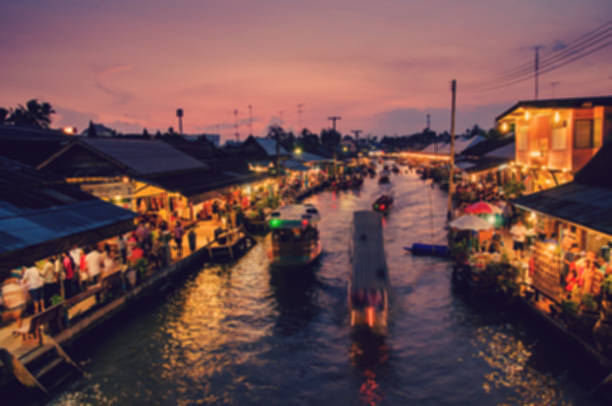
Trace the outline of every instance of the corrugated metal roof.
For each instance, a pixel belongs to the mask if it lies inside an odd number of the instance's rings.
[[[366,288],[383,288],[388,286],[389,282],[388,272],[385,255],[381,216],[376,212],[363,210],[354,212],[353,217],[352,256],[352,285],[353,289]]]
[[[540,192],[515,199],[514,203],[524,208],[533,210],[568,221],[599,232],[612,236],[612,178],[610,174],[612,170],[612,144],[605,144],[591,160],[576,174],[573,182]]]
[[[328,159],[320,155],[307,152],[303,152],[300,154],[293,154],[294,159],[301,161],[308,162],[317,162],[329,160]]]
[[[612,236],[612,189],[581,184],[576,182],[573,182],[551,189],[514,199],[513,202],[520,207],[537,211],[544,214],[562,219]]]
[[[25,210],[12,216],[0,217],[0,229],[5,237],[0,236],[0,256],[10,252],[49,241],[63,238],[73,234],[91,231],[119,222],[133,219],[135,214],[119,207],[97,200],[92,200],[39,210]]]
[[[134,172],[140,175],[149,175],[167,172],[174,172],[195,169],[207,168],[205,164],[161,141],[153,140],[142,140],[111,138],[89,138],[83,137],[78,140],[97,150],[129,168]]]
[[[515,160],[515,143],[513,142],[499,148],[493,150],[485,154],[484,157],[495,158],[501,158],[511,160]]]
[[[515,110],[521,107],[540,108],[580,108],[585,105],[596,106],[612,106],[612,96],[605,96],[601,97],[592,97],[570,98],[535,100],[524,100],[520,101],[498,116],[496,117],[496,121],[498,121],[505,116],[511,113]]]
[[[261,148],[265,151],[268,156],[276,156],[276,141],[272,139],[263,138],[255,137],[255,140]],[[288,153],[281,145],[279,148],[279,155],[288,155]]]
[[[190,171],[186,173],[171,173],[147,178],[147,182],[161,187],[164,189],[177,192],[190,199],[192,202],[197,203],[206,198],[205,194],[210,191],[236,185],[258,181],[267,177],[267,174],[244,174],[227,171],[221,172],[214,172],[205,169]]]
[[[485,140],[480,136],[470,138],[455,138],[455,154],[460,154],[466,149],[471,147]],[[448,143],[438,143],[437,145],[433,143],[428,146],[421,152],[442,154],[449,155],[451,146],[449,141]]]
[[[133,228],[133,220],[135,213],[97,199],[81,190],[77,187],[44,175],[29,167],[4,158],[0,158],[0,272],[58,253],[74,244],[91,244]]]

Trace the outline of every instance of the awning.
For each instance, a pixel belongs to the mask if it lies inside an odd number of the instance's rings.
[[[69,250],[74,246],[86,246],[131,230],[134,226],[135,213],[97,199],[93,199],[74,203],[37,210],[15,210],[10,208],[0,209],[0,273],[4,273],[15,267],[27,265],[43,258]]]
[[[305,166],[300,162],[292,159],[288,159],[283,162],[283,166],[287,169],[295,171],[300,171],[304,172],[309,170],[311,168],[309,168]]]
[[[574,224],[612,236],[612,190],[607,188],[581,184],[576,182],[572,182],[564,185],[514,199],[513,203],[524,209],[536,211],[543,214],[565,220]]]

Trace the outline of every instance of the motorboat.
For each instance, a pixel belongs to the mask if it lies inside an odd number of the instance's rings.
[[[390,174],[388,170],[387,169],[383,169],[380,173],[379,180],[378,179],[379,184],[386,184],[390,183]]]
[[[387,214],[388,212],[391,208],[394,200],[392,196],[388,195],[382,195],[373,203],[372,207],[374,211],[384,214]]]
[[[282,207],[270,214],[268,225],[271,231],[268,236],[269,242],[268,256],[273,267],[291,267],[298,268],[311,264],[321,255],[321,246],[318,227],[320,216],[318,209],[313,204],[296,204]]]
[[[371,211],[356,211],[353,215],[353,220],[351,229],[352,235],[350,242],[349,251],[352,269],[348,285],[348,304],[350,315],[350,325],[353,330],[365,330],[380,335],[386,334],[389,320],[390,290],[390,284],[384,249],[384,245],[381,216]]]

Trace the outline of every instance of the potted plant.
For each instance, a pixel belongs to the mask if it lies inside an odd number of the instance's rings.
[[[597,303],[591,294],[583,294],[581,298],[581,302],[579,306],[579,310],[574,324],[570,327],[577,333],[585,337],[591,337],[593,328],[599,317],[598,305]]]
[[[578,303],[574,301],[570,300],[563,300],[560,304],[561,312],[561,316],[563,320],[567,325],[567,326],[571,328],[571,326],[575,325],[578,313],[579,307]]]

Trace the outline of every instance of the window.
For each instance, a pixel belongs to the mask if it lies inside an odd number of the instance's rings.
[[[523,151],[527,150],[528,146],[528,128],[525,126],[521,127],[519,127],[518,132],[517,145],[518,151]]]
[[[564,150],[567,146],[567,128],[562,127],[552,129],[552,150]]]
[[[574,131],[574,148],[593,148],[593,121],[590,119],[582,119],[578,120],[575,120]]]
[[[593,143],[595,148],[597,148],[601,147],[603,131],[602,119],[600,118],[596,118],[595,120],[594,118],[593,139]]]

